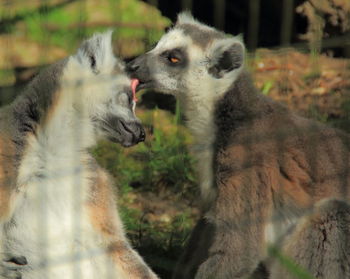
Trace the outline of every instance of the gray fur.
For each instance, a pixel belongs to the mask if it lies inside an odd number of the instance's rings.
[[[299,266],[299,268],[308,273],[316,278],[350,278],[350,206],[348,202],[340,200],[330,200],[317,205],[311,213],[304,217],[304,220],[295,227],[284,240],[282,246],[280,253],[288,259]],[[271,279],[292,279],[296,278],[292,271],[287,268],[280,259],[274,258],[271,269]]]
[[[207,258],[209,254],[209,248],[211,247],[215,232],[215,227],[209,222],[205,218],[201,218],[197,223],[193,230],[193,231],[187,245],[186,249],[181,257],[173,274],[173,278],[194,278],[198,268]],[[197,251],[195,253],[195,258],[193,255],[193,251]]]
[[[130,146],[144,140],[144,131],[134,111],[135,106],[130,86],[130,80],[125,73],[123,64],[115,58],[112,51],[111,32],[98,34],[85,41],[75,54],[44,69],[30,82],[22,93],[9,105],[0,109],[0,278],[30,278],[70,278],[74,268],[84,267],[82,278],[99,278],[110,271],[114,278],[157,278],[127,241],[115,204],[111,180],[106,172],[97,164],[88,151],[100,138],[106,138],[126,146]],[[98,251],[97,257],[93,258],[93,251]],[[57,261],[61,256],[64,262]],[[123,247],[119,251],[114,247]],[[80,220],[72,222],[66,220]]]
[[[210,43],[215,39],[220,39],[225,37],[224,33],[216,31],[217,30],[199,28],[197,25],[191,24],[185,23],[187,24],[180,24],[176,27],[182,30],[183,30],[184,34],[188,36],[192,39],[194,43],[201,47],[203,49],[207,48]]]
[[[11,127],[14,127],[13,132],[14,139],[23,149],[23,141],[27,132],[34,133],[38,125],[45,116],[52,103],[52,101],[60,86],[59,82],[64,68],[67,62],[67,58],[56,63],[41,71],[30,83],[24,90],[24,92],[16,99],[12,105],[12,119]]]
[[[225,74],[226,73],[242,67],[244,59],[244,50],[242,46],[237,44],[233,44],[228,47],[229,48],[223,49],[218,49],[215,51],[219,54],[218,56],[213,58],[212,64],[208,71],[211,75],[218,79],[222,78]]]
[[[188,119],[188,126],[191,130],[197,143],[205,149],[197,153],[201,184],[205,185],[203,197],[207,203],[201,217],[191,237],[187,248],[175,271],[174,278],[218,279],[225,278],[247,278],[251,276],[258,276],[260,272],[253,272],[266,258],[269,245],[293,241],[288,232],[293,225],[298,224],[324,200],[333,199],[350,199],[350,136],[341,131],[299,116],[257,91],[249,75],[243,68],[244,46],[236,38],[215,38],[201,50],[196,44],[196,37],[187,38],[190,33],[181,35],[181,24],[193,24],[206,30],[212,30],[187,15],[179,15],[180,19],[174,28],[162,37],[155,49],[131,62],[129,71],[132,76],[140,79],[143,88],[151,88],[178,96],[184,107],[184,112]],[[339,255],[339,260],[330,258],[316,246],[318,242],[308,242],[308,236],[294,241],[303,244],[302,254],[320,253],[314,264],[308,265],[305,259],[298,263],[324,278],[343,279],[350,268],[350,249],[339,251],[342,247],[336,243],[329,245],[330,255]],[[173,78],[166,67],[161,68],[162,74],[158,74],[160,61],[158,57],[159,53],[178,46],[179,43],[189,52],[189,67]],[[333,235],[338,231],[346,246],[347,214],[338,214],[325,206],[325,216],[331,215],[335,216],[332,225],[335,229],[328,227],[326,234]],[[315,268],[316,264],[328,260],[327,266],[342,264],[344,273],[336,273],[330,278],[323,272],[325,267]],[[311,235],[320,229],[306,223],[306,228]],[[292,257],[298,259],[299,255],[292,253]],[[213,171],[213,176],[208,175],[209,170]],[[220,57],[226,57],[220,64]],[[223,54],[230,49],[228,56]]]
[[[9,146],[2,146],[2,153],[0,153],[0,168],[5,170],[7,174],[5,178],[1,176],[1,183],[6,183],[0,185],[4,189],[8,189],[2,191],[14,192],[19,190],[17,183],[18,170],[26,145],[26,134],[35,132],[42,118],[46,113],[52,101],[53,97],[59,86],[59,78],[67,60],[63,60],[49,67],[41,72],[26,88],[22,93],[12,104],[5,107],[0,110],[0,139],[5,138],[9,139],[8,143],[14,145],[13,152]],[[0,278],[21,278],[21,269],[26,267],[25,260],[27,259],[23,256],[17,256],[12,253],[5,256],[8,258],[15,258],[24,259],[21,264],[4,259],[6,264],[0,264]],[[0,141],[2,145],[5,143]]]
[[[6,155],[5,161],[0,160],[0,165],[11,165],[14,171],[13,176],[11,174],[7,179],[8,183],[7,187],[11,187],[13,190],[17,189],[16,178],[17,172],[26,144],[26,133],[35,133],[38,125],[47,112],[55,93],[59,87],[59,83],[58,81],[67,60],[63,60],[50,66],[39,74],[24,90],[11,105],[1,108],[0,113],[0,130],[2,135],[10,139],[15,147],[15,153],[10,155]],[[3,158],[6,154],[1,154]]]

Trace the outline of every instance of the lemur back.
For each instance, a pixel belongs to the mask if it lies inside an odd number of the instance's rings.
[[[9,106],[0,111],[0,126],[5,128],[0,133],[1,154],[0,171],[5,174],[0,177],[3,183],[0,188],[4,194],[1,214],[2,220],[2,248],[6,253],[26,256],[28,264],[22,267],[20,271],[23,279],[58,278],[158,278],[131,247],[126,238],[121,220],[118,214],[112,180],[87,151],[101,138],[106,138],[127,147],[144,140],[144,131],[134,112],[135,105],[130,86],[130,80],[125,73],[123,63],[114,57],[111,44],[111,31],[103,34],[97,34],[82,44],[76,54],[49,67],[38,75],[28,86],[26,91]]]
[[[293,239],[289,233],[306,215],[311,214],[319,202],[332,204],[333,200],[344,200],[345,208],[350,198],[350,136],[341,131],[296,115],[271,99],[258,92],[244,66],[245,48],[239,37],[232,37],[197,21],[190,14],[182,13],[174,26],[160,40],[154,49],[130,62],[126,68],[134,79],[138,79],[139,89],[148,88],[176,96],[182,105],[187,125],[195,137],[194,153],[198,162],[199,180],[203,205],[203,214],[194,231],[188,247],[175,272],[174,278],[249,278],[262,261],[267,260],[269,247],[276,246],[288,253],[288,241]],[[320,253],[320,257],[311,265],[296,253],[287,254],[293,260],[306,268],[317,266],[322,260],[322,241],[308,243],[305,238],[295,241],[304,245],[304,254]],[[334,273],[337,279],[347,278],[350,265],[350,251],[346,251],[332,264],[327,264],[330,273],[340,266],[347,267]],[[344,214],[335,214],[335,224],[347,224],[349,211],[343,210]],[[309,272],[318,278],[327,278],[320,269],[310,268]],[[312,225],[312,221],[304,223],[306,230],[317,232],[319,228]],[[336,243],[330,243],[329,248],[335,255],[340,246]],[[279,247],[282,238],[284,247]]]

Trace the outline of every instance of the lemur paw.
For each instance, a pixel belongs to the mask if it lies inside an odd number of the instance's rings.
[[[3,253],[2,253],[0,257],[1,257],[0,266],[0,279],[21,279],[22,277],[20,270],[21,269],[25,266],[27,265],[27,261],[25,257],[23,256],[16,256],[11,254]]]

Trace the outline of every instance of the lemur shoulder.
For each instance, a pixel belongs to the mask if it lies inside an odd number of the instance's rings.
[[[333,234],[341,235],[344,246],[349,247],[349,231],[350,165],[350,136],[341,131],[297,115],[271,99],[259,93],[244,66],[245,48],[240,38],[231,36],[199,22],[187,13],[181,13],[174,27],[167,32],[153,49],[130,62],[127,67],[128,73],[140,83],[138,89],[151,88],[164,93],[175,95],[182,105],[188,126],[196,139],[199,177],[202,199],[206,205],[201,219],[195,228],[187,249],[175,273],[174,278],[249,278],[259,264],[267,259],[268,249],[271,245],[279,247],[298,264],[318,278],[329,278],[326,274],[334,274],[335,278],[346,278],[350,276],[350,249],[342,249]],[[277,268],[278,264],[272,264],[274,271],[270,271],[274,278],[285,278]],[[323,230],[324,238],[311,239],[310,235],[320,235]],[[303,246],[299,255],[293,243]],[[337,259],[327,258],[325,254],[338,255]],[[307,259],[302,255],[318,255]],[[327,245],[329,252],[323,249]]]

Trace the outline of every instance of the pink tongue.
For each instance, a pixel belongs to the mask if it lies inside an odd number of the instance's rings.
[[[133,101],[137,102],[138,100],[136,96],[136,89],[139,83],[139,80],[137,79],[132,79],[131,82],[131,86],[133,98]]]

